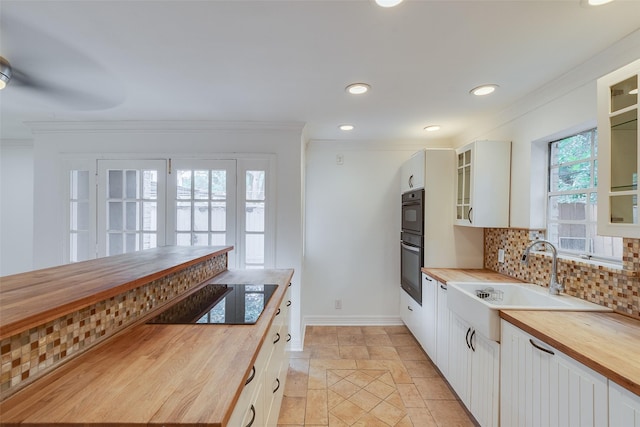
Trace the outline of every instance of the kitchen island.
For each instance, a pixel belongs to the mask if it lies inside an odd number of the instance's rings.
[[[88,350],[80,352],[72,359],[11,394],[0,403],[0,420],[2,425],[120,425],[124,426],[155,425],[182,425],[227,426],[257,361],[276,326],[280,327],[283,321],[274,321],[286,303],[285,299],[293,270],[226,270],[226,253],[230,248],[178,249],[179,256],[192,259],[179,264],[188,269],[200,262],[224,255],[225,270],[204,278],[194,285],[178,280],[185,290],[137,316],[132,324],[117,331]],[[209,283],[224,284],[279,285],[254,325],[149,324],[143,323],[173,303]],[[164,265],[154,273],[147,272],[144,286],[137,277],[134,285],[121,283],[116,287],[145,286],[162,276],[172,283],[178,269]],[[104,290],[99,287],[95,299],[83,294],[82,304],[105,297]],[[135,306],[145,306],[148,301],[135,296]],[[154,255],[159,258],[163,250],[174,253],[174,249],[162,249]],[[77,304],[62,311],[76,310]],[[12,353],[10,345],[3,357]],[[139,268],[149,269],[143,262]],[[107,300],[118,297],[110,296],[107,291]],[[20,288],[12,286],[12,293]],[[278,337],[284,334],[281,328]]]

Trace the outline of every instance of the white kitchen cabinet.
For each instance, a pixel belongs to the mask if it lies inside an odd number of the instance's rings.
[[[449,339],[451,318],[452,314],[447,305],[447,285],[443,283],[438,283],[438,287],[437,291],[438,295],[437,305],[436,338],[436,357],[435,361],[436,365],[443,375],[448,379],[449,367]]]
[[[499,426],[499,410],[500,346],[497,342],[490,340],[479,333],[468,323],[453,313],[451,317],[449,340],[449,366],[447,379],[464,404],[481,426]]]
[[[640,59],[597,80],[598,109],[598,234],[603,235],[638,238],[640,234],[640,225],[638,221],[638,199],[640,192],[638,187],[640,134],[638,132],[638,82],[640,78]]]
[[[515,426],[599,427],[608,425],[608,383],[605,377],[549,346],[506,321],[501,320],[501,347],[500,414],[501,426]],[[629,424],[610,424],[617,427]]]
[[[423,311],[422,306],[416,302],[413,298],[402,289],[400,289],[400,311],[401,317],[404,323],[421,345],[422,345],[424,332]]]
[[[609,380],[609,426],[614,427],[618,426],[633,427],[640,427],[640,397],[617,384]]]
[[[479,227],[509,227],[509,204],[511,143],[503,141],[488,141],[477,141],[456,150],[457,156],[456,160],[455,221],[456,225]]]
[[[273,427],[277,426],[278,417],[282,400],[289,364],[289,359],[286,347],[290,338],[289,331],[290,290],[288,290],[281,303],[272,322],[271,327],[260,350],[238,401],[230,418],[228,425],[242,427],[250,425]]]
[[[425,150],[420,150],[412,155],[403,165],[401,168],[401,193],[422,188],[425,186]]]
[[[423,332],[421,344],[428,356],[435,362],[437,357],[437,320],[438,298],[438,288],[439,282],[434,278],[426,274],[422,273],[422,310]]]

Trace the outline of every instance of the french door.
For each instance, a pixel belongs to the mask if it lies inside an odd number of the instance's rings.
[[[97,235],[97,257],[127,253],[165,245],[165,226],[166,160],[98,160]]]

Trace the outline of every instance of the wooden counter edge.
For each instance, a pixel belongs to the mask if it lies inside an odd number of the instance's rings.
[[[71,302],[48,309],[35,315],[29,316],[11,323],[4,324],[0,324],[0,340],[7,338],[45,323],[59,318],[91,305],[118,295],[179,271],[183,270],[204,261],[229,252],[233,249],[233,246],[228,246],[214,252],[198,257],[172,267],[161,270],[132,281],[122,284],[86,297],[80,298]]]
[[[565,354],[626,389],[637,395],[640,395],[640,384],[635,382],[613,370],[598,363],[588,356],[575,350],[561,341],[555,339],[550,336],[543,333],[534,327],[525,322],[518,319],[510,315],[508,311],[500,310],[500,317],[510,323]]]

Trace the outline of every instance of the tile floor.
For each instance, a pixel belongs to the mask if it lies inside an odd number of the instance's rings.
[[[369,427],[413,427],[477,426],[417,342],[405,326],[372,327],[310,326],[306,331],[304,351],[290,353],[291,359],[279,420],[278,427],[310,426],[342,427],[346,426]]]

